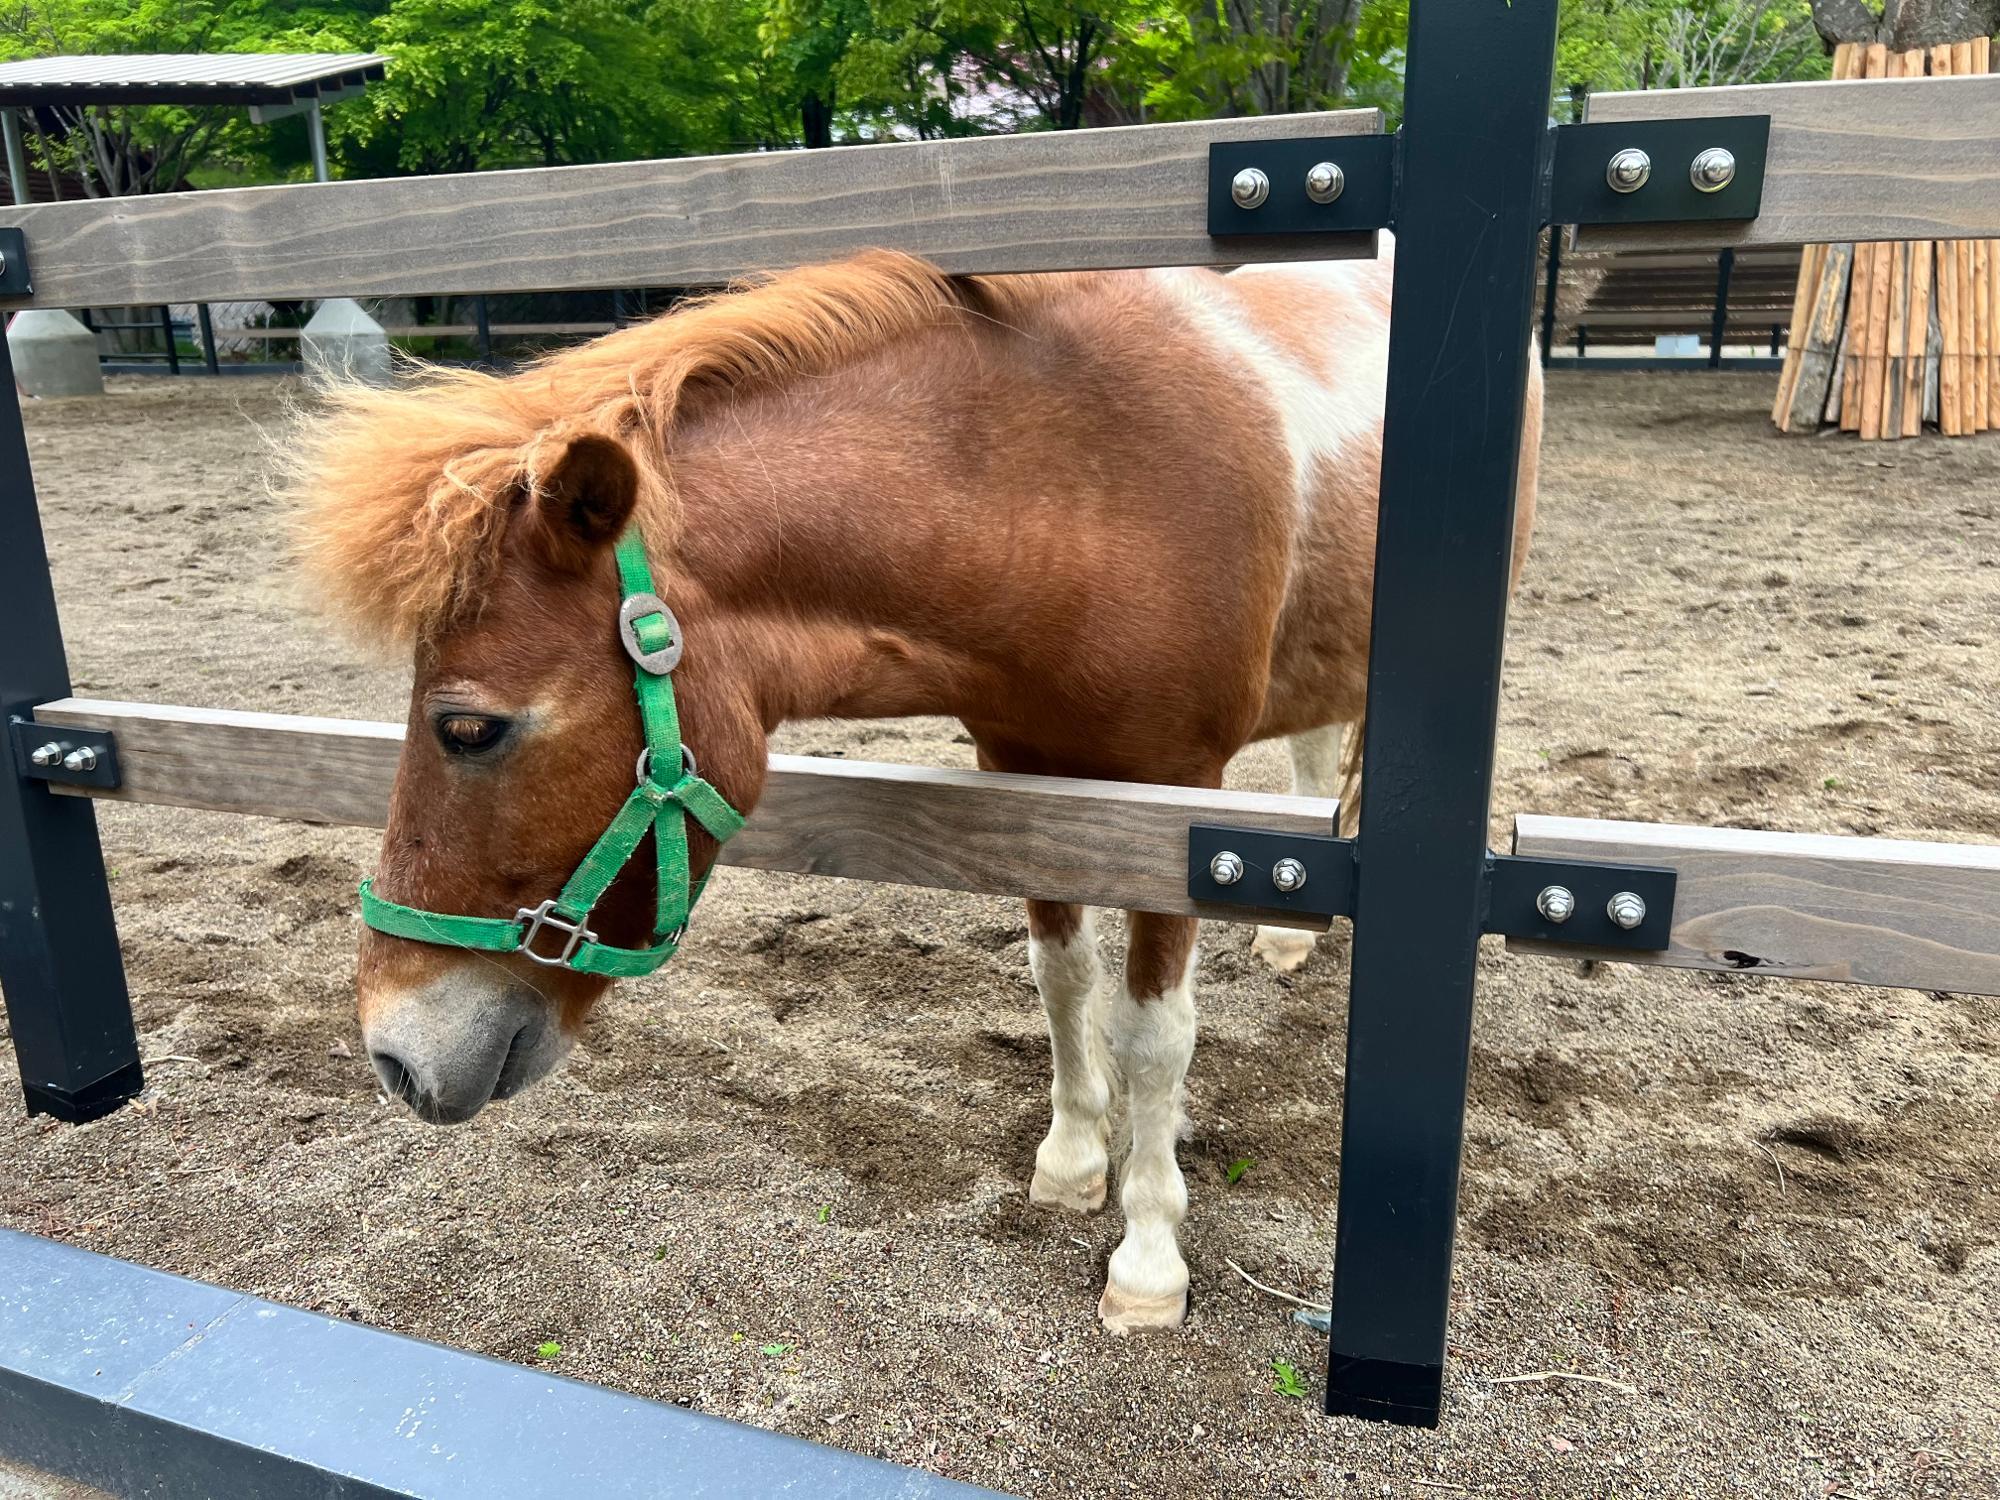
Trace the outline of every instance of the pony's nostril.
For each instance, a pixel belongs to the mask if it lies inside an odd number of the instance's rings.
[[[402,1061],[392,1053],[372,1050],[370,1058],[386,1092],[413,1107],[417,1107],[420,1091],[414,1076]]]

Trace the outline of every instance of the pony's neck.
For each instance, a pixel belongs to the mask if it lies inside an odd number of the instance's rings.
[[[979,547],[980,515],[968,509],[968,478],[983,468],[982,439],[964,419],[966,396],[940,398],[906,350],[896,370],[864,369],[782,390],[717,398],[677,429],[670,459],[682,515],[676,562],[700,602],[701,627],[717,637],[717,654],[768,730],[789,719],[966,712],[1004,667],[974,645],[984,609],[964,609]],[[983,514],[1005,514],[1006,496],[988,493]]]

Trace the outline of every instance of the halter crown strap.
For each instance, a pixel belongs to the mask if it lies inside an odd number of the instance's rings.
[[[441,914],[399,904],[376,895],[369,879],[360,884],[363,923],[387,935],[440,945],[496,952],[520,951],[537,962],[606,977],[634,977],[654,972],[674,954],[708,877],[691,882],[686,824],[691,817],[721,843],[743,828],[744,818],[698,772],[682,741],[670,675],[682,652],[678,623],[656,593],[641,538],[634,529],[623,536],[615,549],[622,593],[618,632],[635,664],[635,690],[646,740],[638,784],[556,897],[517,911],[512,919]],[[587,924],[590,913],[651,831],[657,852],[657,906],[653,945],[643,948],[623,948],[602,942]]]

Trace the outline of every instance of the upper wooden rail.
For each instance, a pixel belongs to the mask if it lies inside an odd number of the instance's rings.
[[[1664,952],[1592,951],[1561,945],[1512,942],[1524,951],[1817,980],[2000,995],[2000,847],[1530,816],[1516,818],[1515,852],[1526,855],[1669,866],[1679,871],[1671,944]]]
[[[952,272],[995,273],[1372,255],[1375,236],[1215,241],[1206,234],[1208,144],[1218,140],[1379,132],[1378,110],[1354,111],[705,158],[178,193],[0,208],[0,223],[24,229],[34,294],[16,305],[58,307],[278,298],[709,285],[883,246],[919,254]]]
[[[1578,231],[1578,246],[1590,249],[2000,237],[2000,74],[1759,85],[1592,95],[1588,109],[1592,123],[1725,115],[1768,114],[1772,121],[1761,213],[1755,221],[1587,227]],[[1688,164],[1655,162],[1654,172],[1685,171]]]
[[[723,847],[724,864],[1174,914],[1196,914],[1186,892],[1187,831],[1193,823],[1219,821],[1286,832],[1330,832],[1339,808],[1334,801],[1264,794],[997,774],[775,755],[763,797],[744,831]],[[67,698],[36,708],[38,723],[112,731],[116,738],[122,785],[110,791],[56,786],[56,792],[358,826],[384,825],[403,739],[402,726],[384,723]],[[1323,929],[1324,918],[1230,912],[1239,919]]]

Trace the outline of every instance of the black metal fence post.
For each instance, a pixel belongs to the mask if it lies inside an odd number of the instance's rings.
[[[93,808],[87,799],[53,796],[47,785],[24,777],[18,737],[9,732],[0,756],[0,984],[29,1111],[76,1122],[99,1117],[141,1090],[141,1067]],[[0,585],[0,718],[26,717],[34,705],[69,695],[70,685],[10,357],[0,342]]]
[[[161,326],[165,343],[165,356],[170,374],[178,375],[180,362],[177,345],[177,335],[170,305],[162,305],[159,310]]]
[[[1735,252],[1733,247],[1724,247],[1719,253],[1715,298],[1711,326],[1709,364],[1712,369],[1721,369],[1728,319],[1728,307]]]
[[[1408,62],[1370,669],[1348,1047],[1326,1409],[1429,1426],[1439,1418],[1477,948],[1483,923],[1489,801],[1523,412],[1528,390],[1537,247],[1544,206],[1557,0],[1413,1]]]
[[[1561,246],[1564,235],[1564,226],[1553,224],[1548,228],[1548,246],[1539,356],[1545,369],[1552,357],[1557,327],[1561,262]]]
[[[220,375],[219,362],[211,310],[207,303],[197,303],[196,308],[199,334],[205,367],[209,375]]]
[[[490,367],[493,362],[493,337],[491,327],[489,302],[486,294],[479,294],[474,299],[474,310],[479,360],[482,365]]]

